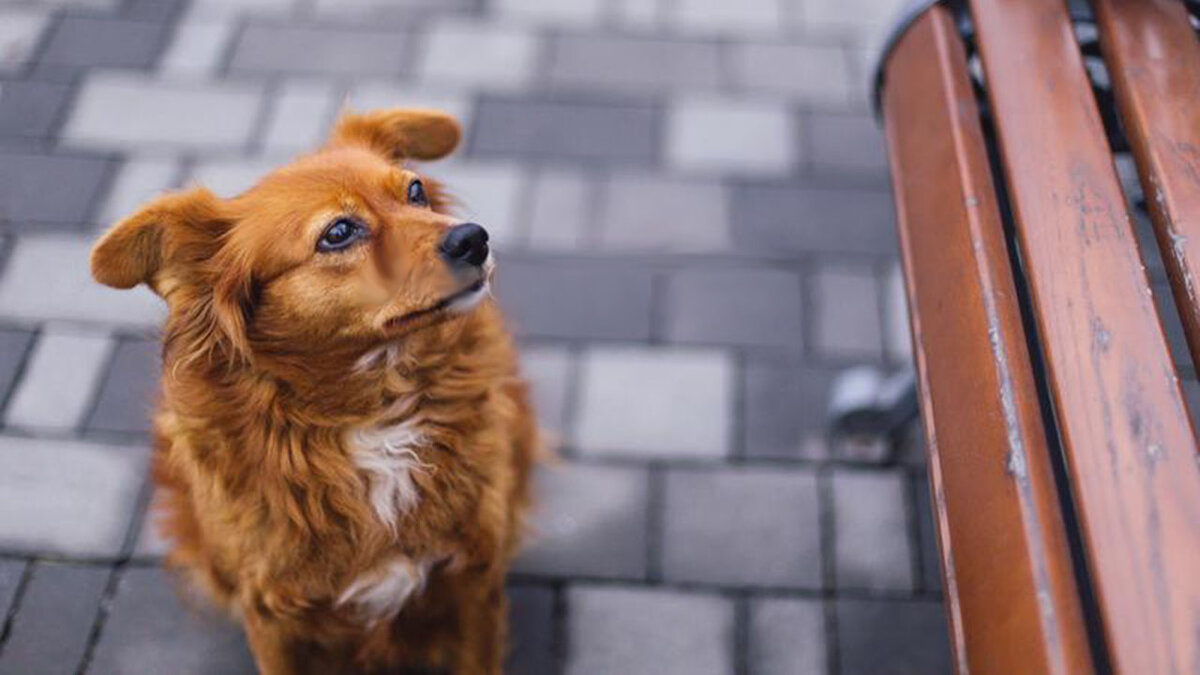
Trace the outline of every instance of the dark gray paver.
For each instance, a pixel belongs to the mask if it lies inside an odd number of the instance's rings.
[[[930,487],[927,479],[922,477],[916,481],[915,489],[916,497],[916,516],[918,520],[918,532],[921,555],[921,566],[920,575],[922,588],[927,591],[941,592],[942,588],[942,578],[940,568],[940,554],[937,541],[936,523],[932,509]]]
[[[797,349],[801,346],[802,318],[800,275],[789,271],[758,267],[734,269],[695,269],[676,273],[669,278],[667,290],[666,336],[669,340],[687,343],[712,343]]]
[[[749,183],[736,187],[733,193],[734,243],[739,249],[773,255],[789,255],[812,252],[843,252],[894,255],[896,248],[892,202],[886,189],[837,187],[797,186],[782,184]]]
[[[140,339],[124,339],[117,346],[107,375],[100,388],[96,404],[86,424],[87,429],[134,433],[145,432],[148,427],[154,401],[158,388],[160,365],[160,348],[158,340]]]
[[[84,221],[110,166],[109,160],[93,157],[58,155],[53,156],[13,152],[0,152],[0,222],[33,222],[37,224],[75,224]]]
[[[633,266],[526,260],[518,261],[509,259],[503,262],[497,272],[496,291],[511,325],[519,335],[541,337],[646,340],[651,334],[652,274],[646,269]]]
[[[122,68],[145,68],[152,65],[169,28],[165,23],[96,16],[66,15],[57,25],[41,58],[43,64],[60,66],[115,67]]]
[[[505,673],[512,675],[544,675],[555,672],[555,662],[554,591],[546,586],[522,585],[511,585],[507,588],[509,625],[508,654],[505,665]]]
[[[837,601],[838,650],[842,675],[937,675],[952,673],[944,613],[941,603],[936,601],[853,600],[847,599]]]
[[[657,155],[657,141],[660,113],[656,105],[642,102],[588,98],[523,98],[485,95],[480,99],[470,151],[479,156],[541,158],[637,165],[650,165]]]
[[[13,622],[10,634],[0,654],[0,675],[73,675],[80,664],[110,571],[107,567],[94,567],[53,563],[36,563],[22,599],[20,611]]]
[[[550,85],[594,89],[658,91],[680,88],[715,88],[719,81],[721,69],[719,46],[714,42],[654,39],[636,37],[574,33],[558,35],[553,41],[548,76]]]
[[[776,598],[759,598],[751,601],[749,612],[749,636],[747,650],[747,672],[757,675],[825,675],[827,666],[824,608],[820,599]]]
[[[133,675],[137,673],[170,673],[174,675],[252,675],[256,673],[241,627],[201,606],[199,600],[183,601],[173,579],[161,569],[132,567],[122,573],[88,671],[89,675]]]
[[[822,265],[812,277],[813,323],[812,333],[814,350],[823,357],[839,360],[856,360],[878,361],[882,359],[883,341],[879,285],[873,269],[868,266]]]
[[[856,172],[881,176],[885,174],[887,166],[887,157],[882,133],[874,119],[866,114],[812,113],[806,117],[803,137],[808,141],[808,159],[818,171]]]
[[[16,329],[0,329],[0,405],[6,400],[18,373],[27,355],[33,340],[33,332]]]
[[[409,37],[406,33],[360,29],[351,30],[332,27],[304,27],[269,25],[250,25],[241,35],[235,48],[230,67],[235,72],[260,73],[313,73],[361,77],[372,75],[397,75],[405,70],[408,59],[407,41]]]
[[[0,630],[2,630],[4,621],[6,620],[12,604],[16,598],[17,591],[27,566],[27,561],[11,559],[0,559]]]
[[[823,446],[817,441],[823,437],[827,416],[828,392],[836,373],[835,369],[814,367],[795,360],[749,356],[744,371],[744,439],[746,455],[751,457],[789,459],[815,459],[823,454]]]
[[[51,133],[71,95],[71,88],[68,84],[36,81],[13,81],[0,84],[0,136],[11,136],[31,138],[42,138]]]
[[[834,552],[836,563],[836,580],[839,588],[874,589],[909,591],[913,588],[914,575],[911,543],[909,535],[909,503],[905,476],[899,471],[861,471],[839,470],[831,475],[832,506],[834,513]]]
[[[672,470],[667,473],[663,543],[663,575],[668,580],[756,586],[820,587],[821,581],[821,542],[817,484],[814,473],[804,470]]]

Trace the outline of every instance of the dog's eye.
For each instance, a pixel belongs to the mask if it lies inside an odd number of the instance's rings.
[[[322,252],[330,252],[342,250],[363,237],[366,233],[366,229],[361,225],[351,220],[343,218],[335,221],[326,228],[317,244],[317,251]]]
[[[430,205],[422,182],[419,180],[414,180],[408,185],[407,197],[410,204],[423,207]]]

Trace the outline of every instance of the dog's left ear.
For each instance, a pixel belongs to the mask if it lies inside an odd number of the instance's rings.
[[[452,115],[436,110],[416,108],[379,110],[367,113],[343,113],[330,136],[327,146],[356,145],[369,148],[394,160],[409,158],[421,160],[434,160],[448,155],[458,144],[461,134],[459,125]]]

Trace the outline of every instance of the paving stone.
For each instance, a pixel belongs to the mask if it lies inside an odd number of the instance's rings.
[[[884,333],[885,351],[889,359],[895,363],[909,365],[912,361],[912,344],[906,292],[902,271],[899,264],[893,264],[889,269],[884,285],[884,301],[885,329]]]
[[[161,361],[159,341],[150,339],[123,339],[116,347],[109,370],[96,398],[96,403],[86,424],[88,430],[101,430],[128,433],[145,433],[148,427],[154,402],[157,395]]]
[[[938,601],[857,600],[845,599],[837,601],[838,649],[841,672],[845,675],[908,675],[914,673],[933,675],[953,673],[943,607]]]
[[[553,50],[549,61],[548,80],[552,86],[654,92],[678,89],[714,89],[718,86],[721,70],[719,47],[715,42],[707,42],[578,33],[557,36],[552,43]]]
[[[229,198],[237,195],[251,188],[265,175],[286,161],[284,157],[251,158],[238,157],[230,157],[197,162],[193,167],[189,182],[193,182],[205,186],[219,196]]]
[[[550,587],[527,585],[510,585],[507,590],[509,635],[508,644],[508,653],[505,663],[504,672],[510,675],[542,675],[555,672],[556,666],[554,630],[554,592]]]
[[[41,675],[74,674],[82,661],[90,633],[109,574],[107,567],[91,567],[54,563],[36,563],[29,584],[24,594],[19,613],[13,622],[10,634],[0,655],[0,675],[26,675],[34,673]]]
[[[599,675],[611,673],[642,673],[660,675],[731,675],[734,671],[734,621],[732,605],[726,599],[716,596],[660,590],[581,586],[568,590],[568,639],[571,646],[565,669],[566,675]]]
[[[792,255],[811,252],[833,252],[895,254],[897,248],[892,200],[885,188],[854,188],[777,185],[749,183],[734,187],[731,211],[733,215],[735,245],[745,250],[775,255]]]
[[[601,212],[600,245],[609,250],[685,253],[725,251],[730,243],[728,190],[715,181],[675,178],[643,173],[623,174],[615,175],[605,183],[599,206]]]
[[[584,353],[580,369],[581,392],[576,415],[575,444],[581,453],[591,455],[625,454],[676,457],[721,458],[728,454],[733,400],[733,366],[726,354],[718,351],[640,348],[593,348]]]
[[[908,509],[903,475],[897,472],[836,471],[831,478],[834,515],[834,534],[837,584],[839,588],[911,590],[913,585],[912,558],[908,533]]]
[[[103,207],[100,210],[99,222],[103,225],[108,226],[133,213],[144,203],[175,186],[180,170],[180,163],[178,159],[169,157],[135,157],[126,160],[116,174]]]
[[[271,117],[264,133],[263,144],[267,149],[304,150],[316,148],[323,140],[336,112],[334,88],[328,83],[294,81],[283,83],[274,105]]]
[[[463,219],[479,223],[488,231],[492,246],[501,253],[518,247],[524,238],[517,212],[520,197],[524,191],[527,179],[518,166],[508,163],[456,163],[431,164],[425,170],[433,177],[443,183],[458,202],[454,212]]]
[[[747,90],[785,95],[796,100],[823,105],[844,107],[848,104],[851,79],[849,69],[849,54],[839,46],[815,44],[745,42],[733,47],[730,54],[732,68],[736,82]]]
[[[538,46],[535,36],[525,30],[486,23],[473,23],[455,19],[438,21],[424,32],[424,48],[418,58],[417,75],[422,81],[472,86],[483,89],[501,89],[522,87],[529,83],[533,75]]]
[[[168,25],[160,22],[138,21],[112,17],[76,15],[67,14],[58,22],[41,57],[41,62],[48,65],[129,68],[146,68],[152,65],[166,36]]]
[[[28,564],[23,560],[0,559],[0,616],[7,617]]]
[[[573,357],[567,350],[559,347],[538,346],[522,348],[521,353],[522,373],[532,385],[532,398],[542,432],[550,435],[552,442],[561,442],[566,425],[566,408],[570,390],[571,377],[573,368]]]
[[[760,267],[756,268],[722,269],[707,265],[701,268],[688,269],[671,275],[667,288],[666,337],[672,341],[687,343],[716,343],[798,350],[802,340],[802,325],[801,280],[799,275],[789,271]]]
[[[667,5],[671,23],[683,31],[703,33],[720,33],[736,35],[777,32],[783,21],[784,16],[782,0],[742,0],[732,3],[721,0],[676,0]]]
[[[609,5],[613,15],[613,19],[617,25],[630,28],[643,29],[657,28],[662,24],[663,16],[663,3],[659,0],[617,0]]]
[[[666,127],[665,156],[672,167],[686,171],[709,172],[734,172],[752,174],[788,173],[797,162],[796,126],[791,112],[784,105],[772,102],[736,99],[685,98],[674,102],[668,111]]]
[[[102,377],[113,346],[111,338],[105,333],[53,325],[42,332],[35,343],[23,376],[9,403],[5,417],[6,425],[35,429],[74,429],[81,421],[92,399],[93,392]]]
[[[591,215],[594,191],[592,178],[578,171],[545,170],[536,174],[531,181],[527,244],[534,249],[547,251],[564,250],[576,250],[585,246],[589,233],[592,229]]]
[[[31,320],[68,319],[158,325],[165,313],[165,304],[144,286],[129,290],[114,290],[96,283],[90,277],[88,258],[91,242],[84,238],[59,235],[28,235],[17,238],[0,279],[0,316]],[[47,274],[46,270],[54,270],[54,274]]]
[[[861,37],[871,37],[871,34],[893,24],[899,13],[908,3],[903,0],[805,0],[802,4],[802,21],[806,29],[816,32],[829,32],[840,31]]]
[[[237,14],[268,15],[284,14],[290,11],[296,3],[296,0],[192,0],[191,12],[196,15],[210,17],[225,17]]]
[[[4,328],[0,330],[0,407],[7,400],[12,387],[25,362],[30,346],[33,342],[34,334],[29,331],[17,329]]]
[[[518,98],[484,95],[479,102],[472,152],[481,155],[518,157],[532,159],[591,160],[623,164],[646,165],[652,163],[657,155],[657,136],[659,111],[653,103],[628,100],[620,102],[590,98],[567,99],[535,98]]]
[[[23,438],[0,436],[0,462],[5,468],[0,481],[0,546],[35,553],[112,557],[120,553],[146,469],[147,454],[144,449],[117,447],[81,442]]]
[[[872,269],[843,266],[822,266],[813,277],[814,346],[821,354],[834,359],[880,359],[882,344],[881,311],[879,302],[878,283]]]
[[[195,18],[190,17],[177,25],[172,41],[160,61],[158,71],[163,74],[175,76],[208,76],[216,73],[234,33],[234,24],[228,20]]]
[[[43,138],[53,133],[55,127],[71,97],[70,85],[29,80],[6,82],[0,85],[0,135],[33,138]]]
[[[646,575],[648,478],[645,470],[564,463],[557,466],[539,468],[536,475],[536,496],[530,541],[514,566],[515,571],[543,575],[629,578],[642,579]]]
[[[140,559],[149,559],[153,560],[160,559],[166,555],[170,548],[170,543],[162,534],[158,525],[158,511],[155,507],[157,495],[153,494],[150,506],[143,515],[137,539],[134,546],[133,557]]]
[[[16,7],[0,7],[0,72],[10,72],[19,70],[27,64],[33,55],[49,22],[48,12],[39,9]]]
[[[752,601],[750,607],[747,671],[756,675],[824,675],[827,671],[824,611],[820,600],[785,598],[764,598]]]
[[[809,159],[818,170],[883,175],[887,172],[887,155],[883,135],[873,118],[866,114],[810,113],[805,120]]]
[[[916,499],[916,514],[921,555],[920,581],[922,589],[927,591],[942,592],[942,579],[940,565],[940,551],[938,546],[935,516],[932,506],[929,480],[922,476],[917,479],[914,488]]]
[[[313,11],[321,15],[326,15],[343,20],[347,18],[369,18],[375,20],[408,21],[415,17],[423,17],[430,14],[477,12],[482,0],[313,0]]]
[[[428,86],[419,86],[397,85],[393,83],[377,81],[358,84],[351,89],[348,98],[348,104],[352,109],[362,111],[398,107],[418,107],[438,109],[453,115],[459,122],[465,134],[469,134],[472,124],[472,109],[471,102],[465,93],[452,87],[444,87],[435,83]]]
[[[664,577],[672,581],[737,585],[818,588],[821,584],[821,538],[816,476],[811,471],[746,470],[722,469],[718,470],[674,470],[667,474],[666,483],[663,563]]]
[[[490,9],[505,20],[526,21],[550,25],[591,26],[600,22],[604,8],[603,0],[498,0],[492,3]]]
[[[229,69],[236,73],[308,73],[357,77],[375,75],[397,75],[405,72],[408,34],[392,31],[335,28],[331,26],[305,27],[253,24],[244,29],[235,46]]]
[[[75,224],[85,219],[92,204],[102,188],[105,175],[110,165],[109,161],[101,158],[69,155],[45,155],[16,152],[0,152],[0,223]],[[48,185],[53,185],[56,189],[46,190]]]
[[[180,675],[244,674],[251,675],[256,671],[241,628],[198,602],[183,602],[174,579],[158,567],[145,568],[131,567],[122,573],[88,671],[92,675],[123,675],[129,673],[176,673]]]
[[[207,85],[163,82],[121,74],[91,74],[84,84],[62,135],[65,141],[72,144],[108,148],[135,148],[144,150],[157,146],[196,148],[238,148],[244,145],[252,131],[262,96],[258,86],[229,83]]]
[[[825,453],[824,444],[817,441],[824,436],[827,415],[829,391],[836,370],[813,367],[791,359],[752,356],[747,359],[744,374],[744,440],[746,456],[758,458],[787,459],[822,459]]]
[[[511,326],[519,335],[526,337],[645,340],[651,335],[652,276],[649,270],[631,265],[587,264],[576,262],[566,262],[502,259],[498,264],[496,290],[501,305],[505,310]]]

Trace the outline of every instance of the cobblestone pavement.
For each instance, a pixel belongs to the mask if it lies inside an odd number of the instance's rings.
[[[457,158],[426,169],[449,182],[498,242],[500,299],[518,330],[545,426],[560,439],[562,463],[539,474],[538,535],[512,573],[513,674],[936,674],[949,668],[924,470],[918,451],[891,465],[828,448],[821,429],[827,387],[837,370],[853,363],[898,367],[908,355],[883,148],[865,101],[866,56],[896,0],[191,0],[66,0],[13,3],[0,0],[0,622],[0,674],[235,673],[253,670],[239,630],[180,598],[154,562],[161,546],[145,523],[148,405],[157,375],[155,329],[163,308],[148,291],[114,292],[90,282],[85,255],[98,230],[158,190],[199,181],[226,195],[248,186],[264,169],[319,141],[343,99],[358,107],[429,104],[458,113],[468,133]]]

